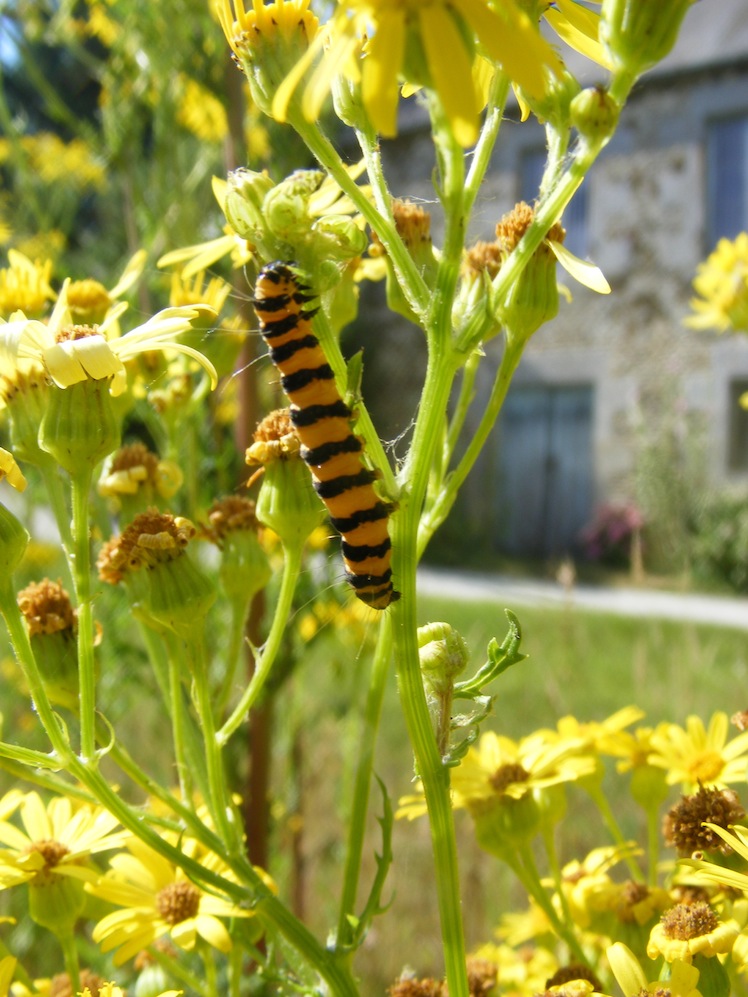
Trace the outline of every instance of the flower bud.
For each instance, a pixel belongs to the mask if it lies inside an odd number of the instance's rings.
[[[606,50],[612,64],[635,78],[664,58],[674,45],[681,23],[693,0],[603,0],[600,13],[599,38]]]
[[[0,502],[0,577],[8,582],[22,560],[30,538],[27,531],[13,514]]]
[[[602,144],[610,138],[615,130],[619,115],[620,109],[618,105],[603,87],[588,87],[578,93],[571,103],[570,112],[570,122],[583,138],[589,142],[598,145]]]
[[[267,555],[259,542],[255,503],[248,499],[232,496],[215,503],[208,512],[209,527],[208,536],[223,550],[219,573],[224,590],[229,598],[247,604],[253,596],[267,585],[272,573]]]
[[[287,178],[276,185],[266,196],[263,205],[265,224],[272,234],[278,238],[291,242],[295,242],[302,239],[307,235],[310,224],[309,199],[319,188],[324,179],[324,172],[317,170],[296,170]]]
[[[39,442],[42,449],[51,454],[58,464],[72,475],[87,466],[92,468],[117,447],[120,441],[120,423],[110,393],[110,378],[98,380],[88,378],[64,388],[54,388],[50,391],[47,407],[39,430]]]
[[[246,451],[246,462],[251,465],[264,464],[264,473],[256,507],[257,519],[279,536],[285,547],[302,546],[314,529],[320,525],[325,513],[324,507],[314,490],[310,473],[301,457],[301,444],[294,430],[287,410],[276,410],[264,419],[255,433],[255,441]]]
[[[451,690],[455,679],[466,667],[469,657],[468,647],[463,637],[450,624],[438,622],[429,624],[418,629],[419,660],[424,683],[428,690],[435,695],[443,695]]]
[[[52,703],[74,710],[77,706],[79,686],[76,631],[77,627],[77,618],[68,594],[59,582],[55,583],[46,578],[42,582],[31,584],[18,593],[17,602],[26,623],[32,649],[43,681],[46,694]]]
[[[228,177],[224,207],[227,220],[236,233],[253,244],[260,241],[266,228],[263,207],[265,198],[273,188],[273,182],[267,174],[241,168],[229,173]]]

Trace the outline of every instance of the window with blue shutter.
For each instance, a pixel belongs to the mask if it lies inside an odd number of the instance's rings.
[[[706,232],[708,243],[705,251],[711,251],[720,238],[734,239],[741,231],[748,230],[748,113],[743,115],[713,120],[707,125],[707,217]]]

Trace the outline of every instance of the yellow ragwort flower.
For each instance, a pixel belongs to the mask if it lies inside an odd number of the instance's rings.
[[[138,354],[154,350],[170,350],[188,355],[206,370],[214,388],[218,380],[215,368],[204,355],[175,338],[190,328],[192,321],[215,314],[208,305],[165,309],[124,335],[108,340],[105,335],[126,309],[126,303],[122,302],[114,306],[101,326],[75,326],[67,301],[69,281],[65,281],[48,324],[29,319],[17,311],[8,323],[0,320],[0,373],[12,373],[21,361],[33,361],[40,364],[58,387],[65,388],[89,379],[98,381],[111,378],[111,394],[115,396],[125,392],[127,379],[124,362]]]
[[[115,831],[118,822],[109,812],[100,807],[73,804],[68,797],[55,797],[45,806],[38,794],[33,791],[25,795],[17,792],[7,794],[0,804],[0,889],[23,882],[43,883],[61,876],[84,881],[96,880],[99,874],[88,862],[89,856],[121,845],[126,835],[124,831]],[[8,819],[16,810],[23,828]]]
[[[203,891],[189,880],[181,869],[137,839],[130,839],[127,844],[129,852],[116,855],[110,860],[110,869],[104,877],[88,888],[91,893],[122,908],[105,916],[94,928],[93,937],[105,953],[117,949],[113,964],[120,965],[160,938],[167,936],[180,948],[191,952],[200,937],[219,951],[226,953],[231,949],[231,938],[221,918],[250,917],[252,912],[240,908],[228,901]],[[216,855],[200,853],[200,861],[204,867],[226,875],[227,867]],[[199,849],[196,842],[182,839],[181,849],[193,857]]]
[[[302,110],[308,121],[316,120],[335,76],[342,74],[361,89],[361,99],[373,126],[385,137],[395,136],[399,88],[402,82],[427,87],[437,93],[456,140],[466,147],[476,142],[482,100],[474,81],[473,68],[476,51],[482,53],[529,93],[540,96],[546,89],[546,71],[559,72],[561,60],[520,5],[511,0],[490,7],[484,0],[436,0],[430,4],[414,0],[394,4],[391,0],[345,0],[335,8],[332,15],[277,93],[273,106],[273,116],[284,121],[292,95],[310,68],[320,56],[302,96]],[[242,0],[235,0],[237,18],[240,23]]]
[[[719,788],[730,783],[745,782],[748,768],[748,731],[743,732],[728,742],[729,721],[726,713],[719,711],[712,716],[707,729],[699,717],[692,715],[687,718],[685,729],[674,723],[661,724],[651,736],[652,753],[649,757],[649,764],[667,770],[667,781],[669,785],[682,784],[685,792],[694,792],[700,784]]]
[[[617,942],[607,950],[607,957],[616,980],[624,995],[636,995],[640,997],[660,995],[663,993],[663,980],[647,982],[647,977],[641,965],[629,948],[622,943]],[[670,997],[702,997],[696,988],[699,978],[699,970],[688,962],[676,959],[670,965],[670,976],[666,985]]]
[[[661,956],[669,963],[680,961],[690,964],[695,956],[712,957],[729,953],[740,930],[736,920],[722,921],[714,910],[705,901],[691,904],[678,904],[664,913],[659,923],[652,929],[647,947],[647,955],[653,960]]]
[[[183,74],[180,76],[181,94],[176,115],[177,122],[204,142],[221,143],[228,133],[228,120],[224,106],[214,94],[196,80]]]
[[[743,872],[730,868],[701,860],[685,859],[682,864],[693,868],[696,872],[697,881],[715,883],[723,887],[729,887],[748,896],[748,872]],[[705,822],[705,827],[714,834],[719,837],[739,856],[748,864],[748,827],[734,825],[729,831],[713,823]]]
[[[685,325],[698,329],[713,329],[718,332],[735,331],[748,331],[748,232],[742,232],[733,240],[721,239],[712,253],[699,265],[692,285],[698,296],[690,301],[693,314],[684,320]]]
[[[33,261],[23,254],[11,248],[8,252],[9,267],[0,269],[0,316],[9,316],[14,312],[19,310],[34,317],[41,316],[47,308],[47,303],[54,300],[56,296],[49,282],[52,270],[52,259]]]

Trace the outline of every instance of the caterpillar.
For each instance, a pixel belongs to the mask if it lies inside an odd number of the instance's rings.
[[[362,442],[351,430],[352,412],[340,396],[333,372],[310,325],[316,309],[304,307],[314,298],[293,267],[281,262],[273,262],[264,267],[258,275],[253,302],[263,336],[269,348],[270,358],[281,374],[281,384],[290,401],[291,420],[302,443],[301,455],[311,470],[315,489],[328,511],[332,524],[342,537],[342,552],[347,578],[358,598],[374,609],[383,610],[400,595],[393,588],[391,577],[391,543],[387,525],[392,506],[379,498],[373,486],[377,474],[364,464]]]

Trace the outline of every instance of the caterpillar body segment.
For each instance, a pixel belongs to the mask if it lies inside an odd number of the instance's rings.
[[[313,298],[295,270],[285,263],[275,262],[262,269],[256,282],[254,304],[262,334],[268,346],[271,359],[281,374],[281,384],[289,398],[291,419],[302,444],[301,455],[310,468],[316,491],[327,508],[333,525],[342,534],[342,551],[347,577],[358,598],[374,609],[383,610],[400,595],[393,590],[391,575],[391,546],[388,529],[391,506],[379,497],[373,486],[378,475],[364,464],[362,442],[351,430],[352,412],[341,397],[333,373],[311,325],[316,309],[306,307]]]

